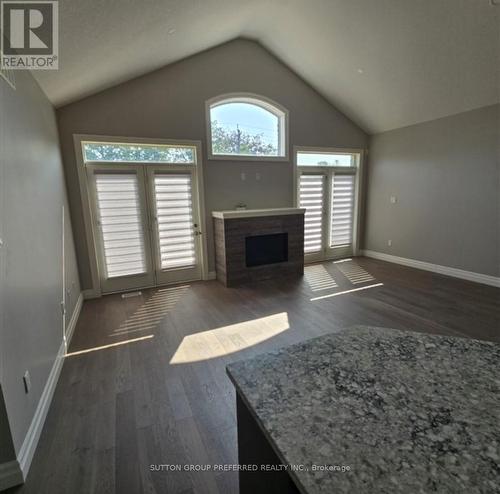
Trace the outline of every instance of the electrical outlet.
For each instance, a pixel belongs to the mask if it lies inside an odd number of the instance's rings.
[[[390,238],[387,242],[387,244],[390,248],[392,245],[392,241]]]
[[[241,174],[241,180],[244,181],[246,180],[246,174],[247,173],[243,172]]]
[[[258,172],[256,172],[256,179],[258,182],[261,178],[261,174]]]
[[[390,196],[390,202],[391,204],[395,204],[397,201],[397,197],[395,195],[391,195],[393,196]]]
[[[28,392],[29,394],[29,392],[31,388],[31,383],[30,374],[28,370],[27,369],[23,376],[23,381],[26,395]]]

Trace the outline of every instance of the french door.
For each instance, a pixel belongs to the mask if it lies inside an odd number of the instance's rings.
[[[352,255],[354,248],[356,196],[356,170],[342,170],[305,167],[298,169],[298,206],[306,209],[304,230],[304,250],[306,262],[311,262]]]
[[[163,166],[151,168],[146,164],[146,171],[150,201],[151,227],[154,249],[154,261],[157,284],[164,284],[181,281],[201,279],[201,265],[200,261],[201,245],[200,218],[197,183],[192,172]]]
[[[101,290],[106,293],[198,279],[202,278],[200,217],[196,172],[194,167],[167,165],[121,163],[117,164],[86,164]]]

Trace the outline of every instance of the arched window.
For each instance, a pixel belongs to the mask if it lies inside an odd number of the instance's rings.
[[[229,94],[210,99],[207,104],[208,146],[209,158],[216,159],[279,160],[285,160],[288,156],[287,130],[288,114],[287,110],[271,100],[258,96],[246,94]]]

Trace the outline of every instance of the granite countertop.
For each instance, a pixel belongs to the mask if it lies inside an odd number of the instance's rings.
[[[327,335],[247,360],[230,364],[227,371],[237,390],[284,465],[304,465],[303,470],[288,471],[302,493],[453,493],[481,493],[500,492],[500,344],[469,339],[438,336],[380,328],[354,327],[336,334]],[[318,466],[344,467],[345,471],[315,470]]]

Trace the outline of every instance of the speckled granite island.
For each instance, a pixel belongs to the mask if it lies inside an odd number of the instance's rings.
[[[437,336],[379,328],[355,327],[342,332],[317,338],[280,350],[229,365],[227,371],[237,390],[239,463],[250,467],[240,467],[240,494],[297,492],[310,494],[329,493],[483,493],[500,492],[500,345],[471,339]]]

